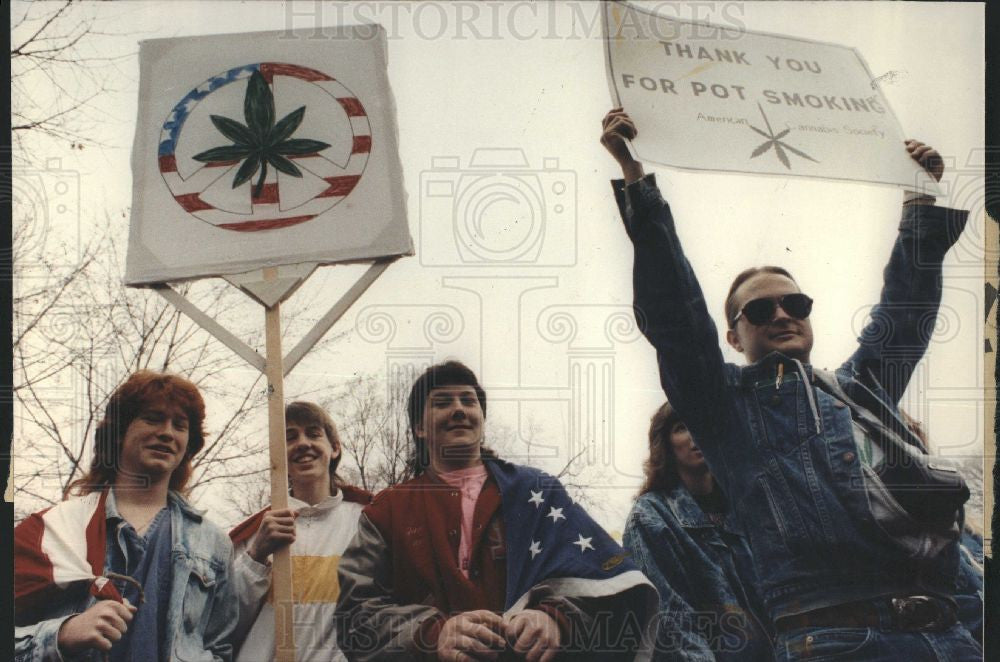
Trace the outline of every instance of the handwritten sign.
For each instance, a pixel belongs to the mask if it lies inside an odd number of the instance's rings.
[[[301,263],[336,263],[412,253],[398,149],[395,108],[387,76],[385,33],[379,25],[333,27],[337,38],[314,40],[278,32],[203,36],[143,41],[140,46],[139,112],[133,154],[133,202],[125,282],[132,285],[241,273],[264,267]]]
[[[936,184],[906,155],[901,127],[859,52],[853,48],[785,36],[765,34],[667,18],[621,2],[604,3],[603,17],[608,81],[614,102],[630,113],[640,131],[633,145],[639,159],[688,169],[814,177],[888,184],[937,193]]]

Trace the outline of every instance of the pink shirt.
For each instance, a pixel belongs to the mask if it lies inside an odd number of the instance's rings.
[[[459,567],[464,576],[468,577],[469,562],[471,554],[472,531],[475,506],[487,477],[487,471],[484,464],[472,467],[438,474],[439,478],[446,483],[458,489],[461,495],[461,510],[462,514],[460,542],[458,552],[458,559]]]

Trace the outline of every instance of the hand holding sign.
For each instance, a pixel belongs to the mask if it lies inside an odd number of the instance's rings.
[[[607,73],[613,101],[644,127],[644,134],[631,145],[637,158],[684,169],[821,178],[887,184],[937,193],[936,183],[895,147],[904,139],[900,125],[859,52],[853,48],[787,36],[774,35],[677,20],[622,2],[603,3]]]
[[[636,138],[637,132],[634,122],[622,108],[615,108],[608,112],[602,121],[603,130],[600,141],[620,165],[627,182],[632,182],[642,177],[643,173],[642,165],[634,159],[625,140]]]
[[[935,181],[940,181],[944,171],[944,164],[943,160],[938,152],[930,146],[916,140],[909,139],[904,142],[911,158],[921,165],[928,174],[933,177]]]

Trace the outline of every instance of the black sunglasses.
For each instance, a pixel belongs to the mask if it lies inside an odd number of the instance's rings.
[[[810,297],[802,293],[791,293],[779,297],[754,299],[746,303],[731,322],[731,327],[735,327],[741,316],[746,318],[748,322],[756,326],[766,324],[773,319],[779,306],[791,317],[800,320],[806,319],[811,313],[813,301]]]

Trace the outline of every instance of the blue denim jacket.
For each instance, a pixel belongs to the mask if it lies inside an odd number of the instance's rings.
[[[913,523],[900,520],[905,536],[882,525],[877,508],[884,505],[870,488],[871,471],[860,463],[853,437],[850,409],[813,382],[813,368],[775,352],[744,368],[723,361],[718,334],[693,271],[680,246],[670,209],[650,175],[626,187],[621,180],[614,183],[616,198],[634,249],[634,309],[640,327],[657,352],[661,383],[669,399],[698,441],[711,471],[730,501],[736,519],[748,538],[762,597],[772,620],[826,606],[894,594],[930,593],[949,597],[954,589],[958,558],[958,542],[913,533]],[[929,206],[907,206],[886,271],[881,298],[859,340],[859,349],[836,371],[836,380],[848,395],[880,417],[898,417],[897,404],[917,363],[925,352],[940,300],[942,259],[963,228],[968,213]],[[784,365],[784,379],[776,380],[778,364]]]
[[[627,520],[623,538],[624,546],[657,589],[660,600],[659,632],[653,660],[680,660],[706,662],[721,660],[765,661],[773,659],[770,635],[759,617],[762,607],[753,588],[755,580],[749,551],[744,540],[728,523],[716,527],[683,485],[679,485],[668,491],[650,491],[639,496]]]
[[[958,618],[981,645],[983,640],[984,608],[984,550],[982,537],[967,527],[963,530],[960,542],[960,564],[955,591],[955,598],[958,605]]]
[[[179,495],[171,491],[168,498],[171,521],[171,568],[172,576],[166,634],[168,638],[162,650],[170,651],[170,659],[186,662],[219,660],[228,661],[232,659],[231,634],[236,621],[236,599],[230,579],[232,556],[232,545],[227,535],[220,528],[209,522]],[[49,662],[63,660],[57,645],[58,632],[64,621],[94,605],[95,598],[85,595],[74,600],[54,601],[42,620],[32,625],[15,628],[14,654],[16,662]],[[72,658],[76,660],[100,660],[97,651]]]

